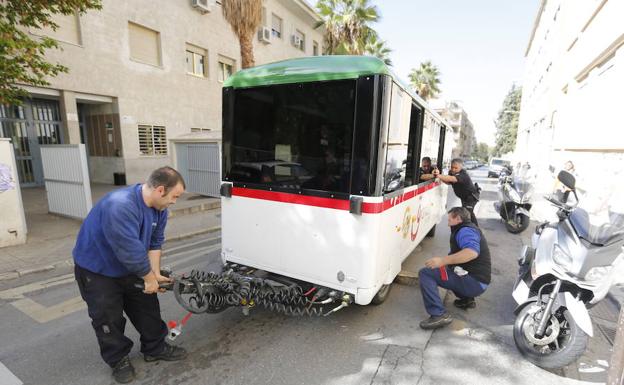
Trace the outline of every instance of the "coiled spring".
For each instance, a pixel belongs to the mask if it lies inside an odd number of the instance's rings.
[[[301,286],[287,286],[277,282],[260,278],[243,275],[230,271],[220,274],[193,270],[188,276],[184,276],[174,281],[173,291],[176,299],[184,309],[193,313],[213,313],[222,311],[231,306],[261,306],[271,311],[291,316],[319,316],[323,314],[323,308],[317,304],[313,303],[304,295]]]

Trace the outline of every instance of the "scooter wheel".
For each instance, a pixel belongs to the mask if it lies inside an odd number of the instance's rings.
[[[519,313],[516,318],[513,329],[513,334],[515,345],[522,355],[535,365],[548,369],[562,368],[574,362],[585,352],[588,341],[588,337],[574,321],[568,309],[562,308],[551,315],[544,337],[536,338],[535,333],[543,308],[534,313],[534,303],[526,305]]]
[[[523,214],[516,214],[511,214],[512,219],[505,221],[505,225],[507,230],[511,233],[516,234],[520,233],[526,229],[529,225],[530,220],[529,217]]]

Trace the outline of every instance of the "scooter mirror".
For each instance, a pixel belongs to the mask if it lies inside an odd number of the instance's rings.
[[[575,188],[575,177],[570,173],[564,170],[563,170],[559,172],[558,177],[557,177],[560,182],[570,190],[574,190]]]

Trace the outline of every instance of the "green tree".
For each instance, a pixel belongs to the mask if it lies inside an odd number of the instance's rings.
[[[324,41],[325,53],[330,55],[338,54],[361,55],[365,53],[367,40],[372,36],[371,33],[375,34],[371,29],[370,24],[378,21],[380,17],[379,12],[376,6],[370,4],[370,0],[319,0],[317,4],[317,9],[319,14],[323,20],[316,24],[316,28],[323,26],[325,27]]]
[[[241,63],[242,68],[254,67],[255,63],[253,48],[253,39],[262,22],[262,0],[222,0],[222,10],[225,18],[238,38],[240,43]]]
[[[68,68],[58,63],[50,63],[45,60],[45,53],[47,49],[59,48],[57,41],[47,37],[35,37],[29,34],[28,30],[33,28],[37,29],[46,28],[56,30],[60,27],[52,20],[55,14],[69,15],[75,13],[82,14],[91,9],[101,9],[101,0],[48,0],[44,1],[8,0],[1,0],[0,5],[0,103],[15,104],[21,104],[20,98],[24,97],[28,94],[17,85],[28,84],[38,86],[49,86],[48,78],[55,76],[62,72],[67,72]]]
[[[513,84],[510,90],[504,100],[495,122],[496,130],[495,138],[496,142],[493,151],[493,155],[498,156],[515,150],[519,118],[522,88]]]
[[[387,47],[386,41],[380,39],[377,33],[373,30],[369,28],[369,32],[365,40],[364,53],[368,55],[374,56],[382,60],[387,65],[392,67],[392,62],[390,58],[391,49]]]
[[[425,100],[436,97],[440,92],[439,87],[441,83],[439,78],[440,74],[438,68],[429,61],[421,63],[418,69],[412,69],[409,75],[410,82],[412,86],[418,94],[421,97]]]
[[[471,157],[478,160],[483,162],[487,162],[490,156],[490,149],[487,143],[481,142],[474,147],[473,152],[471,155]]]

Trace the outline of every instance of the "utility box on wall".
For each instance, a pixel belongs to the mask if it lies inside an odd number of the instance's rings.
[[[0,222],[0,248],[3,247],[22,244],[26,242],[27,230],[21,193],[15,160],[13,144],[9,138],[0,138],[0,213],[2,213],[2,219]]]

